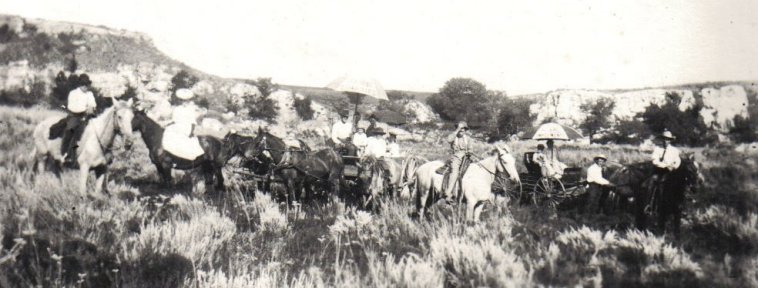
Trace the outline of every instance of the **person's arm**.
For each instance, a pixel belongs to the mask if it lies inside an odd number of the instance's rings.
[[[336,143],[341,143],[341,141],[338,137],[339,133],[339,125],[340,124],[336,123],[332,126],[331,137],[332,141]]]
[[[587,171],[587,182],[594,183],[602,185],[608,185],[611,183],[602,176],[602,171],[599,167],[595,166],[591,166]]]
[[[455,131],[450,134],[447,138],[447,142],[452,144],[455,140],[457,136],[457,134],[459,130],[457,128]]]
[[[87,113],[92,114],[94,114],[96,110],[97,104],[96,100],[94,96],[94,93],[90,92],[86,93],[87,97],[86,98],[87,101],[86,106]]]
[[[655,148],[653,151],[652,155],[651,153],[652,162],[654,165],[660,167],[665,166],[665,165],[661,160],[661,155],[663,150],[659,148]]]

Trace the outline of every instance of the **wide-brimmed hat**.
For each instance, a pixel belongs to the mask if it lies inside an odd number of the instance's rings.
[[[667,130],[661,134],[661,138],[673,140],[677,138],[669,131]]]
[[[458,129],[469,129],[469,128],[466,122],[464,121],[462,121],[458,123],[457,128]]]
[[[184,100],[186,100],[190,99],[194,97],[194,92],[192,92],[192,90],[186,88],[183,88],[176,90],[175,94],[177,98]]]
[[[369,136],[383,135],[386,134],[382,128],[377,128],[379,127],[372,129],[368,132]]]
[[[607,161],[607,156],[603,154],[598,154],[594,156],[593,160],[596,161],[598,159],[602,159]]]
[[[92,84],[92,83],[88,75],[86,74],[81,74],[78,78],[78,86],[88,86]]]

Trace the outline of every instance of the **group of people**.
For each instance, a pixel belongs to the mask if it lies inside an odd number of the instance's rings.
[[[648,183],[643,183],[647,188],[652,190],[665,180],[665,176],[670,172],[676,169],[681,165],[680,150],[672,145],[672,141],[676,139],[670,131],[666,130],[659,136],[659,140],[651,155],[651,161],[655,168],[653,175]],[[603,154],[598,154],[593,159],[593,163],[587,170],[587,180],[589,187],[589,207],[596,213],[604,212],[605,203],[610,191],[615,185],[606,178],[606,164],[608,160],[607,156]]]
[[[369,118],[369,124],[368,128],[358,127],[354,129],[353,124],[348,121],[350,114],[346,111],[339,111],[340,121],[335,122],[332,127],[330,140],[335,148],[343,151],[345,155],[355,155],[359,157],[369,156],[377,158],[390,157],[402,157],[399,145],[397,142],[397,135],[393,133],[387,133],[381,128],[376,126],[377,120],[372,114]]]
[[[176,104],[172,110],[170,121],[166,126],[162,140],[164,149],[177,156],[191,160],[203,153],[198,141],[191,141],[192,138],[203,133],[198,127],[198,122],[206,112],[193,102],[194,94],[191,89],[182,88],[176,90],[174,94]],[[95,96],[91,88],[92,83],[87,74],[80,74],[77,83],[68,94],[65,108],[69,114],[57,125],[64,125],[61,136],[61,154],[66,165],[75,162],[77,145],[89,120],[95,116],[98,106]],[[50,137],[58,137],[52,130]]]

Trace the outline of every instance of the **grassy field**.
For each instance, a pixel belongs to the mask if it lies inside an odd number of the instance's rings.
[[[534,207],[514,205],[502,197],[485,211],[481,224],[467,224],[456,218],[456,208],[443,205],[433,207],[431,219],[421,222],[410,217],[413,208],[409,200],[389,199],[377,213],[363,212],[337,201],[288,210],[268,196],[248,189],[239,175],[229,174],[229,191],[223,203],[211,203],[191,190],[191,184],[178,171],[175,189],[157,190],[157,177],[141,140],[129,151],[115,150],[108,195],[79,195],[74,184],[75,172],[65,172],[61,183],[49,173],[39,175],[31,171],[31,131],[35,123],[50,114],[44,110],[0,107],[0,180],[0,231],[3,235],[0,253],[0,287],[260,287],[441,287],[608,286],[741,287],[758,286],[758,199],[755,161],[727,151],[697,151],[703,163],[707,186],[689,202],[680,235],[657,235],[631,228],[631,215],[586,215],[575,209],[563,209],[555,216]],[[596,147],[564,145],[560,157],[571,166],[587,166],[592,155],[601,151],[622,164],[641,160],[646,156],[633,147]],[[432,137],[425,141],[400,143],[411,152],[433,159],[439,158],[441,144]],[[518,155],[533,147],[534,143],[510,143]],[[485,143],[476,145],[479,152],[487,150]]]

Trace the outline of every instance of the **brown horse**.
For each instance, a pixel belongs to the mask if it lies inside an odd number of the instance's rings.
[[[648,188],[655,168],[653,164],[649,162],[630,164],[618,170],[609,177],[610,181],[616,185],[615,193],[625,198],[634,197],[634,209],[636,226],[640,229],[646,229],[649,214],[654,214],[657,218],[657,228],[664,231],[669,220],[673,221],[675,232],[679,229],[685,200],[686,192],[691,191],[695,192],[703,181],[703,177],[699,170],[700,165],[690,154],[682,160],[680,167],[668,173],[659,187],[652,189]]]
[[[193,160],[187,160],[174,156],[163,149],[162,140],[164,129],[142,111],[136,111],[131,124],[133,128],[139,131],[149,151],[150,160],[156,167],[163,185],[170,186],[172,181],[171,169],[190,170],[198,168],[202,170],[205,180],[206,186],[210,188],[212,192],[225,190],[222,170],[223,166],[233,157],[244,152],[247,145],[253,145],[252,137],[241,136],[234,133],[229,134],[222,140],[207,136],[198,136],[201,145],[206,153]]]

